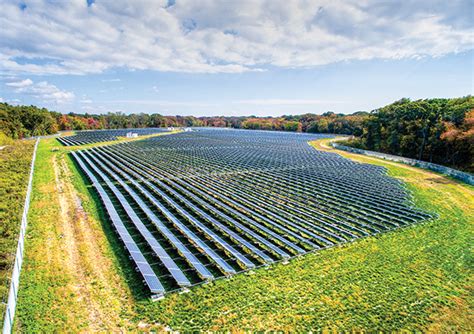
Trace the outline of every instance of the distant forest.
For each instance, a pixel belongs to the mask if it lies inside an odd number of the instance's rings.
[[[16,139],[34,136],[53,134],[60,130],[82,130],[157,127],[200,127],[200,126],[289,131],[299,132],[340,134],[356,136],[348,144],[361,148],[409,157],[455,167],[467,171],[474,172],[474,96],[451,99],[429,99],[412,101],[403,99],[381,108],[368,112],[362,111],[347,115],[328,112],[321,115],[310,114],[276,117],[224,117],[165,116],[158,114],[135,114],[111,113],[100,115],[70,113],[66,115],[33,106],[13,106],[6,103],[0,103],[0,136]]]
[[[446,99],[435,99],[411,101],[407,99],[403,99],[394,103],[371,112],[369,117],[364,121],[362,135],[350,142],[352,146],[436,163],[453,167],[470,172],[474,172],[474,97],[470,96],[462,98]]]

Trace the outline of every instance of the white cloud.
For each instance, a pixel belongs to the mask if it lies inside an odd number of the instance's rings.
[[[159,91],[159,88],[156,86],[152,86],[151,90],[156,93],[160,92]]]
[[[6,83],[7,86],[17,88],[22,88],[30,86],[34,83],[33,82],[31,79],[26,79],[24,80],[13,82]]]
[[[149,70],[210,73],[223,72],[230,73],[264,69],[268,66],[287,67],[310,67],[348,60],[419,58],[429,56],[436,57],[472,49],[474,44],[471,0],[448,2],[439,0],[423,1],[384,2],[367,0],[298,0],[293,1],[281,0],[204,1],[180,0],[169,7],[166,1],[98,1],[88,8],[85,0],[51,2],[43,0],[27,3],[26,9],[13,1],[0,2],[0,65],[4,72],[40,74],[72,74],[99,73],[111,68],[126,68],[132,70]]]
[[[106,79],[100,80],[103,82],[119,82],[122,80],[118,78],[113,78],[115,79]]]
[[[30,79],[26,79],[24,80],[8,82],[5,85],[13,88],[15,93],[27,95],[34,97],[42,102],[56,104],[60,104],[69,103],[73,101],[75,97],[74,93],[60,89],[56,86],[45,81],[35,83]]]

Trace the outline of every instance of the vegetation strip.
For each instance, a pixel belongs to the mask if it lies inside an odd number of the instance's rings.
[[[11,275],[13,268],[21,224],[22,215],[30,171],[31,163],[35,142],[30,140],[18,141],[9,140],[0,152],[0,231],[1,235],[0,242],[0,297],[1,301],[0,306],[0,316],[3,321],[9,290]]]
[[[28,217],[30,202],[33,178],[35,166],[37,148],[40,140],[37,138],[33,151],[30,167],[27,190],[26,193],[21,221],[20,231],[18,240],[16,254],[12,272],[11,275],[10,287],[3,324],[3,333],[11,333],[15,317],[18,292],[20,281],[20,277],[23,261],[25,237],[28,221]]]

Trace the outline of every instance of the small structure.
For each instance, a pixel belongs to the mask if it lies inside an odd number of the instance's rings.
[[[138,137],[138,133],[131,132],[127,132],[126,134],[126,138],[136,138]]]
[[[193,131],[192,128],[186,127],[185,129],[184,127],[184,132],[192,132]]]

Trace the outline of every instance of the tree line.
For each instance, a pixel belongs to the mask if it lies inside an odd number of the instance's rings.
[[[219,116],[215,117],[167,116],[156,114],[137,114],[109,113],[100,115],[71,113],[67,115],[32,106],[15,106],[0,102],[0,137],[4,135],[15,139],[33,136],[53,134],[61,130],[82,130],[157,127],[229,127],[233,128],[340,134],[356,136],[348,144],[361,148],[409,157],[446,165],[469,171],[474,171],[474,98],[470,96],[460,98],[446,99],[428,99],[412,101],[408,99],[402,99],[384,107],[369,112],[361,111],[348,115],[327,112],[323,114],[286,115],[279,117],[258,117],[254,116],[238,117]]]
[[[321,133],[348,134],[360,135],[362,131],[362,123],[370,114],[366,112],[359,112],[352,115],[336,114],[332,112],[327,112],[321,115],[309,114],[293,116],[269,117],[243,116],[239,117],[231,116],[202,117],[186,116],[165,116],[158,114],[149,114],[141,113],[137,114],[111,113],[97,115],[89,114],[78,114],[74,113],[64,114],[33,106],[15,106],[0,102],[0,131],[12,138],[17,139],[33,136],[49,135],[64,130],[88,130],[130,128],[163,127],[229,127],[233,128],[290,131]]]
[[[474,173],[474,97],[468,95],[467,97],[448,99],[430,99],[411,101],[407,99],[402,99],[382,108],[374,110],[364,122],[362,134],[348,143],[353,146],[362,148],[450,166]]]

